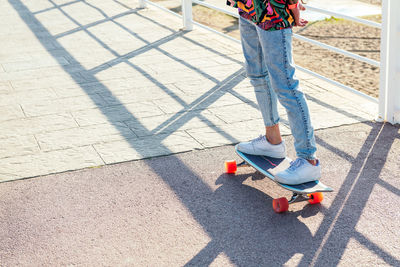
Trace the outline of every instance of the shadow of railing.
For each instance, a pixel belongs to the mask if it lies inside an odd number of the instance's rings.
[[[239,265],[257,264],[262,265],[282,265],[296,253],[305,254],[299,265],[325,265],[324,259],[329,256],[331,246],[335,244],[337,253],[336,258],[330,258],[330,263],[337,265],[351,237],[355,238],[387,263],[399,266],[400,261],[380,248],[355,230],[355,228],[375,184],[380,184],[398,196],[400,190],[378,179],[383,167],[376,165],[374,161],[376,155],[385,160],[396,135],[390,125],[372,124],[372,129],[358,155],[354,158],[343,151],[335,151],[335,147],[319,139],[318,143],[340,156],[354,161],[346,178],[330,208],[324,211],[325,217],[315,235],[298,219],[299,213],[290,213],[285,217],[274,216],[266,204],[272,199],[260,191],[242,184],[248,175],[237,177],[234,182],[221,176],[219,181],[224,184],[214,193],[204,181],[176,156],[169,157],[169,164],[184,173],[189,185],[183,186],[154,161],[148,161],[149,166],[174,192],[211,239],[210,243],[187,264],[208,265],[223,251],[233,263]],[[238,141],[201,115],[200,110],[205,109],[233,88],[235,84],[243,80],[242,69],[233,73],[221,81],[160,48],[161,45],[179,38],[183,38],[213,53],[222,54],[185,36],[185,32],[177,32],[165,26],[172,34],[152,43],[142,39],[147,45],[122,56],[86,29],[104,22],[111,22],[136,37],[141,37],[114,19],[129,15],[139,16],[151,23],[159,23],[138,13],[139,9],[132,9],[110,18],[97,7],[84,1],[73,1],[72,4],[82,2],[100,12],[106,19],[87,25],[81,25],[62,9],[63,5],[57,5],[51,0],[55,8],[79,27],[75,29],[53,37],[35,16],[53,8],[33,13],[19,0],[8,0],[25,22],[38,37],[40,32],[48,34],[52,42],[57,44],[58,49],[69,55],[78,71],[85,74],[88,81],[97,83],[97,91],[109,95],[120,113],[128,114],[129,120],[134,121],[141,131],[148,135],[152,135],[162,129],[167,129],[165,139],[174,129],[175,125],[181,125],[195,117],[201,118],[212,128],[233,143]],[[96,78],[95,74],[122,62],[142,73],[156,86],[174,98],[183,109],[151,131],[147,129],[102,82]],[[194,101],[188,104],[142,68],[128,61],[133,57],[155,48],[171,59],[200,74],[205,78],[217,84]],[[89,70],[85,69],[56,39],[77,31],[85,31],[90,37],[115,56],[115,58]],[[115,117],[110,117],[106,109],[100,105],[98,108],[113,126],[122,133],[126,130]],[[193,199],[204,199],[206,195],[224,199],[229,202],[198,203]],[[42,45],[57,60],[53,45],[38,38]],[[92,87],[78,80],[74,80],[90,98]],[[131,148],[140,152],[137,141],[126,139]],[[300,214],[312,214],[318,209],[314,206]],[[162,144],[162,140],[158,139],[154,141],[164,150],[172,152]],[[226,198],[233,194],[238,197],[237,202],[233,203]],[[235,227],[235,220],[241,220],[241,225],[249,225],[244,228]],[[76,76],[67,67],[63,67],[73,80]],[[204,212],[204,208],[213,206],[211,217],[209,212]],[[253,211],[262,212],[265,216],[255,216]],[[256,106],[254,102],[248,101],[249,105]],[[347,203],[359,203],[356,207]],[[254,210],[248,208],[255,204]],[[326,104],[325,106],[336,109]]]
[[[400,190],[388,184],[379,178],[389,152],[398,132],[398,128],[388,124],[374,123],[368,123],[372,128],[363,145],[355,158],[346,153],[328,144],[321,139],[317,137],[317,143],[338,155],[346,160],[352,162],[351,167],[330,208],[325,213],[325,217],[314,237],[317,241],[313,243],[311,250],[302,259],[300,266],[304,265],[321,266],[327,264],[325,259],[330,258],[329,266],[337,266],[349,242],[353,238],[373,252],[388,264],[395,266],[399,265],[400,261],[393,256],[386,252],[367,238],[357,231],[356,226],[360,219],[375,186],[380,184],[393,193],[399,196]],[[335,257],[331,257],[332,251],[335,251]]]

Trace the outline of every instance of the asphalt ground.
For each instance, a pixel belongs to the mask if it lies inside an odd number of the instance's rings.
[[[240,169],[235,176],[224,174],[224,160],[237,158],[233,146],[226,146],[63,173],[16,181],[0,183],[0,266],[283,266],[378,266],[400,266],[400,232],[398,226],[400,219],[400,126],[370,122],[338,127],[316,131],[319,157],[323,167],[323,182],[336,190],[332,193],[324,193],[325,199],[321,204],[311,205],[304,203],[293,204],[285,214],[275,214],[272,209],[272,199],[283,196],[290,197],[290,192],[284,190],[249,167]],[[286,139],[290,157],[294,157],[293,140],[289,135]]]

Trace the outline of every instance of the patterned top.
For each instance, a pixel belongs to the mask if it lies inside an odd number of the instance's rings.
[[[257,25],[261,28],[268,31],[279,30],[292,27],[294,23],[294,20],[286,4],[287,0],[227,0],[227,5],[237,8],[240,16],[251,21]]]

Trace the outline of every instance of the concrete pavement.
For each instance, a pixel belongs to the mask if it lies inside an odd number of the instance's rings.
[[[400,127],[373,122],[377,106],[300,72],[301,85],[308,98],[316,133],[319,154],[323,167],[323,181],[335,189],[320,205],[295,204],[283,215],[274,214],[271,207],[272,198],[290,195],[250,168],[241,169],[235,177],[223,174],[223,161],[235,157],[232,144],[254,137],[263,130],[253,91],[243,74],[242,57],[239,45],[201,29],[190,32],[180,32],[181,20],[151,7],[143,10],[136,9],[137,3],[129,1],[1,1],[0,34],[0,112],[0,266],[182,266],[338,266],[359,265],[364,266],[400,266],[400,234],[398,230],[400,190]],[[290,157],[294,157],[293,144],[282,107],[282,131],[286,137]]]
[[[272,209],[272,199],[291,195],[250,168],[241,168],[235,177],[223,173],[223,160],[236,158],[232,145],[150,159],[136,161],[0,184],[0,266],[291,266],[400,266],[400,234],[398,230],[400,191],[400,128],[394,126],[371,123],[361,123],[316,131],[319,154],[323,168],[323,181],[334,188],[336,192],[324,194],[325,200],[319,205],[294,204],[286,214],[275,214]],[[286,137],[290,155],[294,154],[292,137]]]

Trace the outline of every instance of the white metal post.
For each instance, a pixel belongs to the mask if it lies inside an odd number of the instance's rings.
[[[388,49],[387,50],[388,43],[388,39],[389,9],[389,0],[382,0],[382,11],[381,15],[382,19],[381,29],[380,60],[380,73],[379,96],[379,100],[378,121],[386,121],[387,94],[387,73],[388,73],[387,69]]]
[[[388,90],[387,97],[387,119],[391,124],[400,123],[400,17],[398,13],[400,9],[400,0],[389,0],[389,10],[388,45],[388,58],[387,62],[388,68],[388,75],[387,86]]]
[[[139,0],[139,8],[146,8],[146,1],[144,0]]]
[[[381,57],[381,66],[379,108],[379,116],[383,119],[393,124],[400,123],[400,45],[400,17],[398,14],[398,10],[400,10],[400,0],[383,0],[382,3],[382,34]]]
[[[193,29],[192,6],[192,1],[190,0],[182,0],[182,4],[183,30],[190,31]]]

